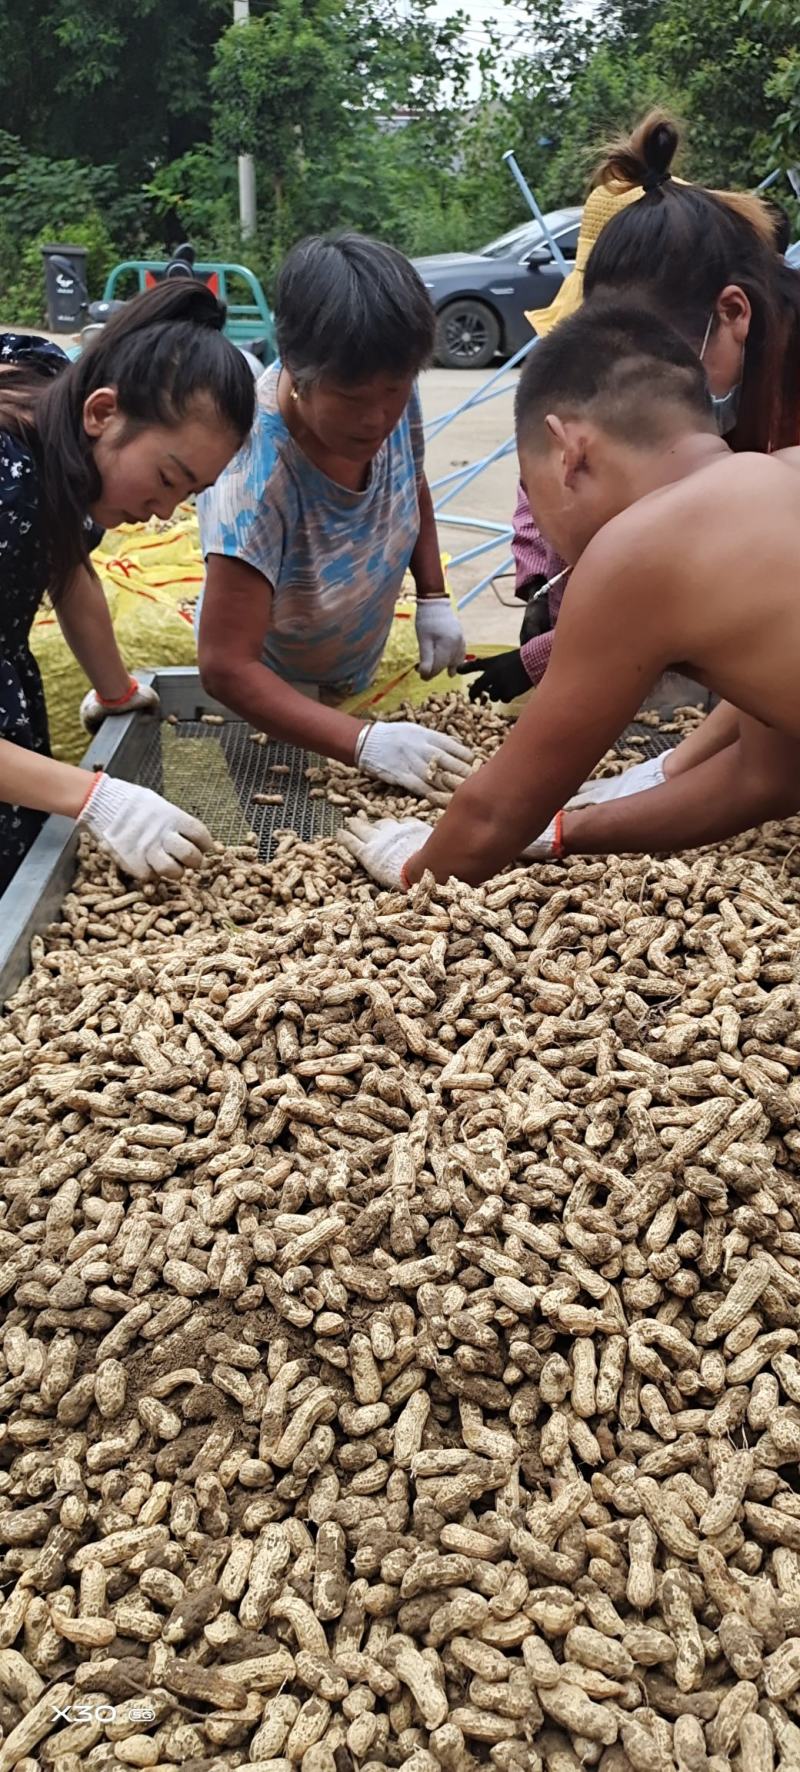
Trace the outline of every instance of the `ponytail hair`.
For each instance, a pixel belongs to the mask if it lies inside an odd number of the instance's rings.
[[[251,369],[242,353],[224,336],[225,308],[204,284],[188,279],[163,282],[123,306],[75,361],[68,363],[53,380],[43,381],[40,373],[27,375],[21,362],[5,399],[6,376],[0,382],[0,423],[23,434],[40,459],[53,596],[57,597],[77,567],[89,564],[88,514],[101,492],[101,482],[82,417],[86,401],[99,388],[114,387],[120,411],[133,431],[149,425],[175,427],[199,400],[208,402],[217,423],[231,429],[241,444],[252,425],[256,393]]]
[[[751,319],[745,353],[741,402],[736,427],[727,440],[734,449],[765,451],[800,442],[800,276],[788,267],[775,249],[775,217],[763,199],[746,193],[726,193],[684,183],[673,176],[672,167],[680,145],[680,127],[666,111],[654,110],[628,135],[613,140],[604,151],[596,171],[596,181],[617,190],[641,187],[644,196],[609,221],[592,251],[585,274],[585,295],[619,293],[659,311],[698,350],[720,294],[727,285],[739,286],[750,301]]]

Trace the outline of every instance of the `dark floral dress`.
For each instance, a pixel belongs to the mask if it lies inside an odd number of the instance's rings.
[[[31,627],[48,585],[47,551],[45,547],[40,469],[33,453],[26,444],[6,430],[0,429],[0,737],[42,754],[49,754],[49,735],[45,700],[39,668],[28,646]],[[44,814],[0,802],[0,892],[4,888],[31,846],[43,822]],[[68,360],[58,347],[40,339],[0,333],[0,365],[34,359],[41,373],[58,373]]]

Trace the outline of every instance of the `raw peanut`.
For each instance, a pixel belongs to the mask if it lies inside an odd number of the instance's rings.
[[[283,1583],[283,1578],[291,1557],[291,1549],[287,1536],[277,1524],[265,1528],[249,1566],[246,1589],[239,1611],[240,1621],[245,1628],[258,1629],[267,1617],[271,1605],[277,1598]]]
[[[762,1671],[763,1657],[763,1640],[745,1617],[735,1611],[724,1615],[717,1628],[720,1647],[731,1667],[739,1679],[753,1681],[758,1679]]]
[[[676,1718],[673,1736],[674,1750],[680,1772],[707,1772],[708,1758],[704,1730],[698,1718],[688,1715]]]
[[[621,1719],[621,1733],[624,1749],[629,1761],[635,1772],[671,1772],[669,1759],[663,1745],[658,1741],[654,1729],[647,1727],[645,1721],[632,1717]]]
[[[40,1697],[44,1687],[44,1682],[41,1676],[18,1651],[8,1648],[0,1650],[0,1690],[16,1704],[25,1710],[31,1709]]]
[[[519,1724],[516,1720],[470,1705],[457,1706],[451,1711],[449,1720],[467,1739],[490,1743],[496,1743],[515,1738],[519,1731]]]
[[[773,1736],[767,1719],[758,1713],[750,1712],[741,1719],[739,1738],[742,1765],[747,1768],[747,1772],[774,1772],[775,1762]]]
[[[627,1584],[627,1598],[630,1605],[638,1611],[645,1612],[651,1607],[655,1598],[657,1584],[654,1563],[658,1542],[656,1533],[646,1518],[642,1515],[632,1521],[628,1535],[629,1565]]]
[[[590,1668],[595,1668],[617,1679],[626,1679],[634,1673],[634,1661],[624,1645],[587,1626],[578,1625],[569,1631],[564,1641],[565,1655]]]
[[[752,1476],[754,1465],[753,1453],[748,1450],[733,1452],[723,1465],[714,1496],[699,1521],[700,1531],[706,1536],[716,1536],[723,1532],[734,1520],[742,1503]]]
[[[21,1764],[32,1750],[49,1735],[56,1726],[58,1709],[70,1702],[71,1684],[58,1682],[46,1691],[8,1734],[0,1747],[0,1772],[18,1772]]]
[[[764,1691],[769,1698],[783,1701],[792,1696],[800,1685],[800,1639],[789,1639],[770,1655],[766,1657],[763,1663]]]
[[[623,1635],[622,1644],[635,1664],[645,1666],[669,1665],[674,1662],[677,1652],[675,1645],[671,1637],[665,1631],[646,1625],[635,1625]]]
[[[756,1710],[759,1700],[758,1689],[753,1683],[742,1681],[726,1692],[721,1700],[716,1716],[707,1731],[707,1740],[712,1753],[728,1755],[738,1747],[741,1723],[744,1716]]]
[[[536,1689],[541,1707],[545,1714],[571,1732],[585,1736],[589,1740],[609,1747],[616,1741],[619,1730],[617,1719],[609,1707],[595,1703],[587,1697],[579,1687],[562,1678],[557,1686]]]
[[[399,1680],[408,1688],[427,1728],[435,1729],[445,1721],[448,1711],[447,1698],[431,1667],[408,1639],[398,1636],[390,1638],[381,1658]]]
[[[681,1691],[692,1692],[700,1686],[705,1668],[705,1652],[693,1609],[691,1586],[683,1570],[671,1569],[666,1572],[661,1580],[659,1597],[666,1625],[676,1647],[674,1670],[675,1683]]]

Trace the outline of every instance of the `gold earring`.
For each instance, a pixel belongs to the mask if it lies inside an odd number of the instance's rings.
[[[290,392],[290,397],[293,402],[298,402],[299,396],[297,388],[293,386]]]

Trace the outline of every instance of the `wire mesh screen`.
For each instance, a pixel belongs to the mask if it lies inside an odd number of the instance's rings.
[[[262,858],[269,861],[278,831],[293,829],[305,840],[333,834],[342,822],[345,809],[330,805],[326,798],[311,798],[306,770],[320,759],[294,746],[276,741],[257,742],[247,722],[229,721],[216,725],[201,721],[166,722],[155,728],[136,777],[141,784],[161,793],[203,821],[216,839],[228,844],[242,843],[254,832]],[[633,722],[616,748],[629,757],[632,747],[644,758],[655,756],[675,743],[675,735],[663,733],[659,728]],[[268,805],[253,796],[269,795]]]
[[[137,774],[137,781],[174,801],[205,823],[216,839],[228,844],[242,843],[254,832],[263,859],[270,859],[277,831],[293,828],[305,840],[333,833],[342,821],[343,809],[330,805],[325,798],[311,799],[306,770],[320,759],[294,746],[276,741],[258,743],[246,722],[228,721],[218,725],[201,721],[164,722],[155,729]],[[269,795],[270,804],[259,803],[258,795]]]
[[[629,757],[630,749],[635,749],[642,759],[656,756],[668,750],[679,742],[679,735],[674,731],[670,732],[634,721],[626,730],[614,748],[619,755]]]

